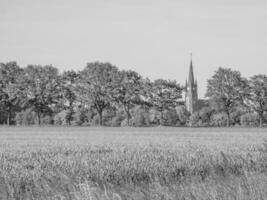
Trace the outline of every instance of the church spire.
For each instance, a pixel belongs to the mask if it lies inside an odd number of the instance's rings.
[[[188,84],[192,87],[194,84],[194,79],[193,66],[192,57],[192,53],[190,54],[191,56],[190,66],[189,73]]]
[[[187,111],[191,114],[198,110],[198,98],[197,87],[197,83],[195,79],[194,80],[193,63],[192,59],[192,55],[191,53],[191,57],[189,69],[189,75],[186,86],[185,103]]]

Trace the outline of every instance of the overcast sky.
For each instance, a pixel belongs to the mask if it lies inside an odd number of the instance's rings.
[[[24,67],[28,64],[52,64],[62,70],[69,69],[81,70],[89,62],[97,61],[110,62],[121,69],[131,69],[153,80],[157,78],[174,79],[183,85],[188,75],[190,54],[192,51],[195,74],[199,84],[199,96],[203,98],[206,88],[206,80],[211,77],[214,72],[219,66],[232,68],[241,71],[243,75],[247,77],[258,73],[267,74],[267,0],[261,0],[137,0],[0,0],[0,62],[17,61],[20,66]]]

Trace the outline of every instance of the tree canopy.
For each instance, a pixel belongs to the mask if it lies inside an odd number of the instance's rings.
[[[236,71],[229,68],[222,68],[220,67],[215,73],[212,77],[212,78],[207,81],[207,88],[206,97],[212,99],[214,104],[213,104],[216,108],[217,110],[225,112],[227,116],[227,126],[230,126],[230,114],[237,105],[243,100],[243,96],[242,92],[246,82],[239,71]]]
[[[260,121],[259,125],[262,126],[263,124],[264,116],[264,112],[266,112],[267,110],[267,76],[265,75],[256,75],[252,77],[248,80],[247,88],[246,86],[245,89],[244,93],[246,94],[244,103],[250,108],[258,114],[259,120]]]
[[[262,74],[253,76],[248,79],[242,77],[240,71],[219,67],[208,81],[206,95],[207,99],[198,99],[198,110],[192,114],[188,112],[183,99],[184,86],[172,80],[158,79],[152,81],[131,70],[122,70],[107,62],[90,62],[80,71],[67,70],[61,73],[57,68],[51,65],[29,65],[22,68],[15,62],[0,63],[0,124],[13,125],[29,125],[36,124],[41,125],[54,124],[58,125],[117,126],[219,126],[241,125],[248,126],[263,126],[267,118],[267,76]]]
[[[24,103],[24,107],[31,108],[37,114],[38,120],[38,124],[41,125],[41,116],[46,114],[51,115],[53,111],[57,106],[60,102],[61,93],[60,92],[61,89],[59,79],[58,69],[52,66],[29,65],[24,69],[25,73],[21,80],[20,84],[23,85],[23,94],[21,97]]]

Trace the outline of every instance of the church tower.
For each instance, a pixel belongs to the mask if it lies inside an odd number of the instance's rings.
[[[186,110],[191,114],[198,110],[198,101],[197,82],[194,78],[193,66],[192,59],[192,55],[191,58],[189,70],[189,76],[187,81],[186,79],[185,92],[185,100]]]

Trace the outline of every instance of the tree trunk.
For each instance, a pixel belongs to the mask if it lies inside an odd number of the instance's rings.
[[[71,108],[70,114],[71,113],[68,120],[68,125],[71,126],[71,121],[72,123],[74,111],[72,107]]]
[[[261,116],[260,118],[260,122],[259,126],[262,127],[263,123],[263,120]]]
[[[130,109],[128,104],[127,107],[126,111],[127,115],[127,126],[131,125],[130,124],[130,117],[131,119],[130,113]]]
[[[8,111],[7,116],[7,121],[6,122],[8,127],[10,124],[10,113]]]
[[[227,116],[227,127],[230,127],[230,113],[228,112],[226,112]]]
[[[99,125],[102,126],[103,124],[103,122],[102,111],[99,111]]]
[[[11,117],[12,115],[11,108],[10,105],[8,110],[7,117],[7,125],[10,126],[11,122]]]
[[[261,112],[259,112],[259,118],[260,122],[259,123],[259,127],[262,127],[263,125],[263,113]]]
[[[160,117],[160,124],[162,127],[163,123],[163,110],[161,110]]]
[[[129,122],[130,118],[128,114],[127,115],[127,126],[129,126]]]
[[[67,123],[69,127],[71,124],[72,119],[74,111],[73,110],[73,102],[70,102],[69,110],[70,114],[70,116],[68,118]]]
[[[39,127],[41,124],[41,116],[40,112],[37,112],[38,122]]]

